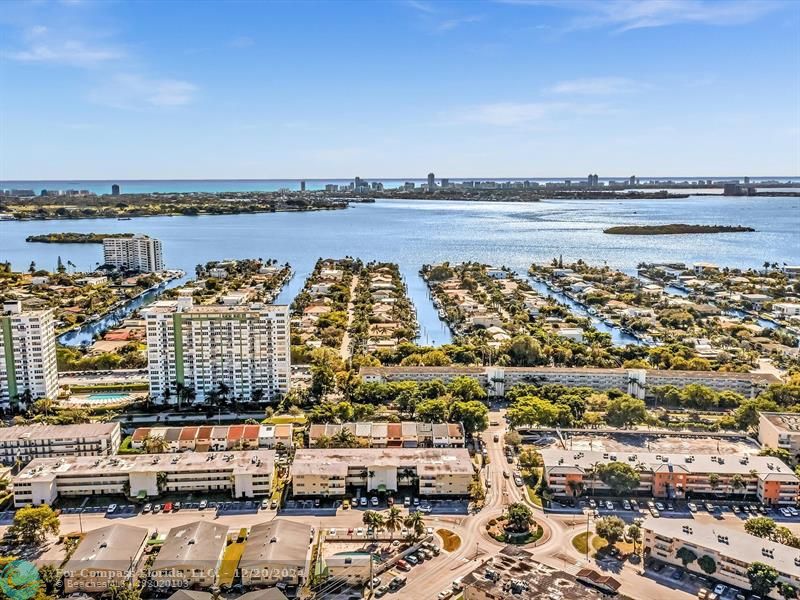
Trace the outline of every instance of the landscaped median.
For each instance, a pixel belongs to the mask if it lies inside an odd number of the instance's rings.
[[[460,537],[451,531],[446,529],[438,529],[436,532],[443,541],[443,549],[448,552],[452,552],[456,550],[460,547],[461,543]]]
[[[532,511],[525,503],[515,503],[510,505],[501,517],[490,519],[486,525],[486,530],[490,536],[498,542],[519,545],[524,545],[536,542],[545,534],[542,526],[534,521]]]

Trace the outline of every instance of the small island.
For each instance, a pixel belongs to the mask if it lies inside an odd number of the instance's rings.
[[[665,224],[667,225],[640,225],[618,226],[608,228],[603,230],[603,233],[617,235],[659,235],[692,234],[727,233],[738,232],[755,232],[753,228],[744,226],[714,225],[667,224]]]
[[[66,232],[62,233],[52,233],[27,236],[26,242],[32,243],[36,242],[41,243],[80,243],[101,244],[105,238],[128,238],[133,237],[134,233],[87,233]]]

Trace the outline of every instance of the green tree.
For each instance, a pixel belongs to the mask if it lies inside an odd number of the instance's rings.
[[[713,574],[716,570],[716,563],[714,559],[708,555],[704,555],[696,561],[698,565],[706,574]]]
[[[385,521],[384,525],[390,534],[390,538],[393,539],[394,533],[402,527],[403,519],[401,511],[398,507],[393,505],[389,509],[385,517]]]
[[[697,560],[698,556],[695,552],[687,547],[683,546],[676,553],[676,557],[680,559],[685,567],[691,563]]]
[[[777,570],[770,566],[770,565],[758,561],[751,563],[747,571],[748,578],[753,592],[758,595],[765,597],[769,594],[776,584],[779,574]]]
[[[27,506],[20,509],[15,513],[12,524],[7,533],[24,544],[39,544],[44,542],[49,534],[58,535],[60,528],[60,522],[57,515],[49,505],[44,505],[36,507]]]
[[[640,481],[640,477],[638,472],[633,467],[626,463],[616,462],[610,462],[608,463],[601,463],[596,466],[595,471],[597,477],[613,491],[616,495],[624,495],[637,488]]]
[[[614,516],[598,518],[595,523],[595,530],[597,534],[607,540],[608,544],[613,546],[617,541],[623,537],[625,529],[625,523],[621,518]]]
[[[778,591],[782,597],[788,600],[794,600],[798,595],[797,588],[790,584],[785,582],[780,582],[778,585]]]
[[[441,423],[446,422],[449,416],[450,408],[450,404],[448,400],[444,398],[427,400],[417,403],[416,410],[417,421],[434,422]]]
[[[533,515],[530,509],[526,504],[519,502],[513,503],[507,508],[506,515],[510,528],[516,532],[525,532],[529,530],[531,522],[533,521]]]
[[[447,390],[451,395],[464,401],[481,400],[485,399],[487,394],[476,378],[464,376],[460,376],[455,378],[447,385]]]
[[[405,526],[410,529],[415,539],[422,537],[425,532],[425,525],[424,518],[421,512],[415,511],[407,516],[404,521]]]
[[[636,523],[632,523],[634,524],[629,525],[626,531],[628,537],[632,539],[634,547],[634,552],[636,552],[637,545],[641,541],[642,537],[641,528]]]
[[[629,428],[645,421],[647,417],[647,410],[644,401],[633,398],[627,395],[624,395],[609,401],[606,408],[606,422],[613,427]]]
[[[449,417],[449,421],[462,423],[466,434],[470,435],[476,432],[485,430],[489,424],[489,413],[488,409],[482,402],[475,400],[469,401],[456,401],[451,406]]]
[[[518,398],[507,411],[508,422],[514,427],[523,426],[546,426],[567,425],[571,424],[572,416],[569,407],[551,402],[535,396],[523,396]]]
[[[760,396],[757,398],[745,400],[734,412],[733,415],[739,428],[743,430],[751,429],[757,427],[759,420],[759,412],[773,412],[779,410],[778,403]]]
[[[776,524],[774,520],[765,516],[751,517],[745,521],[744,526],[745,531],[750,534],[762,538],[771,539],[776,529]]]
[[[518,463],[521,468],[529,470],[535,468],[543,466],[543,459],[540,453],[533,448],[529,447],[525,447],[520,452],[518,456]]]

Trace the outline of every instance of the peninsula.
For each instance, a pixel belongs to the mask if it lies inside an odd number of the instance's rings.
[[[754,228],[743,226],[715,225],[665,224],[667,225],[639,225],[617,226],[604,229],[603,233],[615,235],[659,235],[692,234],[727,233],[738,232],[755,232]]]

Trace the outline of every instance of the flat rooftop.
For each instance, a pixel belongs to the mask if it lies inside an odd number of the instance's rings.
[[[677,434],[646,434],[638,433],[588,434],[579,433],[570,435],[566,440],[567,447],[572,450],[612,452],[639,452],[687,454],[750,455],[759,453],[760,446],[746,437],[706,437],[684,436]]]
[[[416,467],[418,474],[467,474],[472,475],[474,471],[468,450],[464,448],[357,448],[353,449],[297,449],[292,467],[292,475],[299,475],[327,473],[346,474],[348,466],[359,467]]]
[[[780,431],[787,433],[800,433],[800,413],[770,412],[761,412],[759,415],[767,420]]]
[[[39,458],[32,461],[15,477],[14,481],[47,481],[63,476],[84,476],[137,472],[207,472],[213,470],[235,473],[273,474],[275,452],[271,450],[255,450],[251,451],[190,452],[177,454],[160,454],[118,455],[101,457],[81,456],[72,456],[56,458]]]
[[[748,534],[741,530],[717,524],[701,524],[692,519],[664,519],[647,518],[642,525],[642,530],[649,530],[658,535],[674,539],[689,541],[699,546],[714,550],[721,555],[737,559],[747,564],[755,562],[767,563],[782,573],[791,575],[795,578],[800,578],[800,550]]]
[[[86,424],[56,425],[35,424],[31,425],[20,425],[0,428],[0,442],[24,440],[49,440],[99,437],[112,435],[119,427],[119,423],[88,423]]]
[[[571,600],[600,599],[608,597],[595,588],[589,587],[578,581],[575,576],[536,561],[531,553],[519,548],[506,547],[489,563],[480,566],[462,578],[462,584],[467,587],[479,590],[488,597],[499,598],[512,598],[516,600]],[[618,594],[614,597],[620,600],[627,600],[625,596]],[[488,570],[492,576],[492,580],[486,577]]]
[[[613,452],[546,449],[541,451],[546,470],[559,469],[583,471],[592,471],[596,464],[615,462],[628,464],[640,471],[648,470],[653,472],[665,470],[690,473],[745,474],[755,471],[761,476],[772,475],[779,475],[789,480],[797,480],[793,470],[779,459],[773,457],[752,455],[738,456],[723,456],[715,454],[678,454],[635,452]]]

